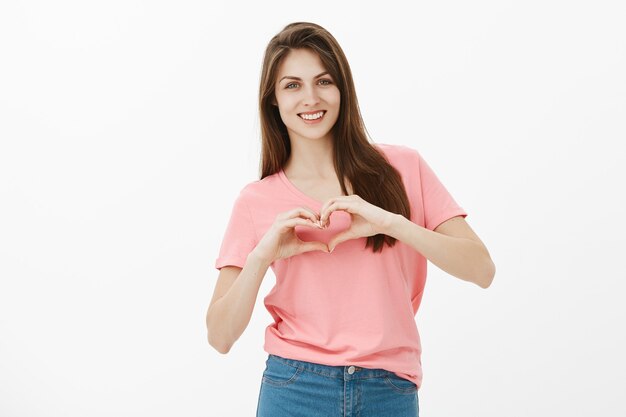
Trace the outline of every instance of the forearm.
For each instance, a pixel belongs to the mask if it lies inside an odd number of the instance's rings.
[[[206,319],[209,343],[222,353],[227,353],[235,342],[242,334],[250,321],[260,287],[270,263],[256,256],[254,250],[248,256],[244,266],[228,292],[214,303],[208,311]]]
[[[394,214],[385,234],[395,238],[413,248],[435,265],[444,271],[456,277],[476,284],[483,288],[488,288],[493,278],[495,268],[486,248],[478,242],[469,239],[453,237],[429,230],[412,222],[401,215]]]

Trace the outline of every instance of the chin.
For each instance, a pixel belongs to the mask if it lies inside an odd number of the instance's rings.
[[[330,131],[327,131],[317,135],[305,134],[296,132],[297,136],[300,137],[310,140],[322,140],[329,135]]]

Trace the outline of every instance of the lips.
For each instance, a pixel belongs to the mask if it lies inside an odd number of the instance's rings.
[[[326,111],[324,110],[319,110],[317,111],[306,112],[300,113],[298,115],[299,117],[305,120],[318,120],[322,118],[325,115]]]

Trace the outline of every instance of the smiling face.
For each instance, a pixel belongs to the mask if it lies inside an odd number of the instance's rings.
[[[338,118],[340,105],[340,92],[317,54],[309,49],[302,48],[291,50],[282,61],[279,67],[275,90],[275,97],[281,118],[287,129],[290,139],[299,138],[314,140],[326,139],[332,141],[331,130]]]

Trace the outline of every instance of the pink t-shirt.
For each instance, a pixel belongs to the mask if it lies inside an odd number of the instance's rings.
[[[368,368],[383,368],[420,386],[422,381],[421,344],[415,318],[423,293],[427,270],[427,259],[410,246],[398,240],[392,248],[385,244],[381,253],[373,253],[370,247],[365,249],[366,237],[339,243],[332,253],[312,251],[273,262],[271,267],[276,277],[276,284],[263,300],[274,321],[266,328],[264,351],[287,358],[335,366],[353,365]],[[302,192],[281,171],[247,184],[236,199],[215,266],[218,270],[227,265],[243,267],[247,256],[272,224],[277,214],[304,205],[318,213],[324,203],[313,199]],[[412,222],[431,230],[452,217],[467,216],[417,151],[404,145],[374,144],[400,173],[410,202]],[[331,214],[330,228],[323,229],[295,226],[296,234],[304,241],[317,240],[327,243],[331,237],[349,226],[350,218],[348,212],[336,211]]]

